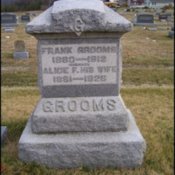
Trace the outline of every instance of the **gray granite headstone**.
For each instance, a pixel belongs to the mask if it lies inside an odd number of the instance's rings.
[[[164,20],[168,21],[166,20],[170,20],[168,19],[171,18],[172,14],[170,13],[160,13],[158,17],[160,21]]]
[[[15,27],[17,24],[17,19],[16,14],[12,13],[1,13],[1,26],[5,28],[8,27]]]
[[[26,23],[30,22],[30,15],[26,14],[28,15],[22,15],[21,17],[21,21],[22,23]]]
[[[121,46],[120,39],[124,33],[131,31],[132,27],[131,23],[123,17],[106,6],[99,0],[60,0],[54,2],[54,4],[26,25],[26,32],[34,36],[38,41],[37,51],[38,55],[38,81],[41,94],[41,98],[31,115],[19,141],[19,158],[26,162],[35,162],[39,164],[43,164],[49,167],[60,168],[70,168],[84,166],[92,168],[103,167],[123,167],[132,168],[142,165],[146,144],[135,122],[134,116],[126,107],[120,95],[121,78],[122,68]]]
[[[134,20],[134,25],[143,26],[155,26],[154,21],[154,15],[153,14],[145,13],[138,13],[137,15],[136,13],[136,18]]]
[[[26,51],[25,44],[23,40],[16,40],[14,44],[15,50],[13,54],[14,59],[27,59],[29,57],[29,53]]]

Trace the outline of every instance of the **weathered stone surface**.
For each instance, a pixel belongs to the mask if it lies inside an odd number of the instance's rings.
[[[35,162],[39,164],[43,164],[49,167],[62,168],[71,168],[83,166],[87,166],[91,168],[102,167],[118,167],[131,168],[141,165],[146,147],[145,141],[135,123],[134,118],[131,113],[127,110],[120,96],[120,87],[122,67],[121,50],[120,39],[122,35],[132,29],[132,24],[127,20],[106,6],[99,0],[60,0],[55,2],[50,8],[37,17],[27,25],[26,32],[31,34],[37,38],[38,42],[37,50],[38,56],[38,80],[41,93],[41,99],[28,122],[19,142],[19,158],[26,162]]]
[[[26,30],[29,33],[55,33],[53,32],[59,33],[72,32],[78,34],[76,35],[81,35],[82,32],[93,32],[97,31],[102,32],[119,32],[124,33],[130,31],[132,28],[132,24],[126,19],[103,4],[103,2],[99,0],[61,0],[54,2],[53,6],[48,9],[37,17],[27,25]]]
[[[81,0],[76,0],[78,1],[72,0],[67,0],[65,1],[61,1],[55,2],[54,6],[53,6],[51,15],[52,15],[53,22],[53,26],[54,30],[64,31],[68,31],[72,30],[73,31],[80,32],[80,33],[87,30],[91,30],[91,28],[100,28],[104,25],[104,21],[105,13],[103,2],[98,0],[93,0],[87,1],[84,3],[86,1]]]
[[[119,36],[115,34],[106,34],[102,35],[96,34],[96,36],[89,36],[89,33],[87,36],[71,37],[63,39],[58,37],[58,35],[54,35],[56,39],[46,39],[42,34],[43,38],[38,42],[39,72],[39,83],[42,97],[48,98],[65,97],[98,96],[115,96],[119,95],[121,74],[121,60],[120,49]],[[92,49],[98,48],[109,50],[110,47],[110,52],[100,51],[91,51],[85,51],[79,52],[79,49]],[[58,53],[60,49],[66,49],[66,47],[71,49],[71,53],[67,52],[63,53]],[[69,58],[73,58],[73,63],[69,61]],[[66,72],[60,70],[64,68],[66,69]],[[99,69],[104,68],[102,73]],[[68,79],[64,82],[64,77]],[[61,71],[61,73],[58,74],[57,71]],[[95,62],[91,61],[96,58]],[[109,68],[111,70],[104,71]],[[65,38],[65,35],[61,36]],[[53,61],[53,57],[56,59]],[[89,80],[90,77],[93,80]],[[55,53],[56,49],[57,53]]]
[[[135,121],[131,113],[129,111],[129,126],[127,131],[115,132],[83,132],[64,134],[66,133],[58,134],[36,134],[32,133],[31,128],[31,121],[29,120],[27,125],[20,139],[19,144],[19,158],[26,162],[35,162],[39,164],[43,164],[49,167],[62,168],[71,168],[85,166],[93,168],[100,167],[126,167],[131,168],[139,166],[142,164],[144,154],[146,147],[145,142],[139,130],[136,125]]]
[[[79,132],[98,131],[117,131],[126,130],[128,126],[128,113],[123,101],[120,96],[114,97],[93,97],[59,98],[42,98],[37,105],[35,110],[32,115],[32,131],[36,133],[48,133],[69,132],[75,132],[81,131]]]

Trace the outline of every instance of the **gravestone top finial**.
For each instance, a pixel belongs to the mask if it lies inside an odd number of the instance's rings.
[[[106,6],[102,1],[98,0],[58,0],[60,1],[55,1],[53,5],[37,17],[27,25],[26,30],[29,33],[34,33],[32,34],[39,33],[75,33],[80,36],[82,32],[119,32],[124,33],[130,31],[132,28],[132,24],[126,19]]]

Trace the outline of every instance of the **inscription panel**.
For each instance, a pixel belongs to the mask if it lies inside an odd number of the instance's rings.
[[[66,85],[85,85],[92,84],[96,85],[101,84],[117,84],[117,67],[118,69],[117,60],[117,46],[116,41],[112,43],[83,43],[77,44],[79,43],[69,44],[40,44],[40,48],[42,71],[42,81],[43,86]]]
[[[111,98],[100,98],[94,99],[96,98],[91,98],[89,99],[71,99],[73,100],[65,99],[57,99],[59,100],[53,99],[49,99],[43,100],[42,105],[42,112],[47,113],[59,113],[59,114],[63,113],[84,112],[97,112],[112,111],[116,110],[117,107],[116,103],[117,103],[115,99]]]
[[[117,96],[108,96],[104,97],[84,97],[68,98],[70,97],[64,98],[52,98],[46,99],[48,98],[42,98],[38,105],[39,105],[36,111],[35,110],[35,114],[41,116],[45,115],[48,116],[48,114],[55,114],[59,113],[59,115],[64,114],[71,114],[75,113],[76,114],[81,113],[82,115],[87,113],[90,114],[98,115],[99,113],[103,113],[103,115],[106,111],[108,115],[111,111],[111,113],[115,111],[115,113],[117,112],[121,114],[126,113],[124,104],[122,103],[121,98],[120,96],[116,97]]]

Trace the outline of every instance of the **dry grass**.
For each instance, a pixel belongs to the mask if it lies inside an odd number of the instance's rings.
[[[36,88],[34,91],[30,89],[28,90],[14,90],[6,91],[2,90],[2,98],[1,102],[2,106],[2,116],[3,120],[10,121],[23,119],[27,119],[25,118],[30,115],[30,114],[34,109],[34,107],[39,99],[39,89],[37,92]]]
[[[169,38],[168,37],[167,35],[168,31],[151,31],[145,30],[144,31],[142,27],[135,27],[133,31],[124,35],[122,39],[123,49],[123,64],[124,66],[131,65],[139,65],[149,67],[147,66],[162,67],[173,66],[174,61],[173,58],[174,51],[173,44],[173,40]]]
[[[171,85],[174,80],[174,70],[172,69],[158,69],[150,68],[146,69],[142,68],[136,68],[132,67],[130,68],[124,69],[123,72],[122,77],[124,86],[125,85],[141,85],[146,83],[147,84],[152,85],[154,84],[159,86],[162,85],[167,84]]]
[[[124,91],[123,96],[126,103],[129,108],[134,112],[137,122],[140,127],[141,132],[147,141],[147,151],[145,163],[147,163],[156,170],[163,174],[172,174],[173,164],[168,167],[168,161],[173,161],[173,127],[174,129],[173,120],[173,105],[174,107],[173,98],[173,91],[170,89],[161,89],[157,90],[157,89],[152,90],[148,89],[142,89],[138,90],[134,89],[129,89]],[[130,94],[135,94],[131,98]],[[154,151],[154,155],[152,154]],[[159,162],[159,164],[156,163]]]

